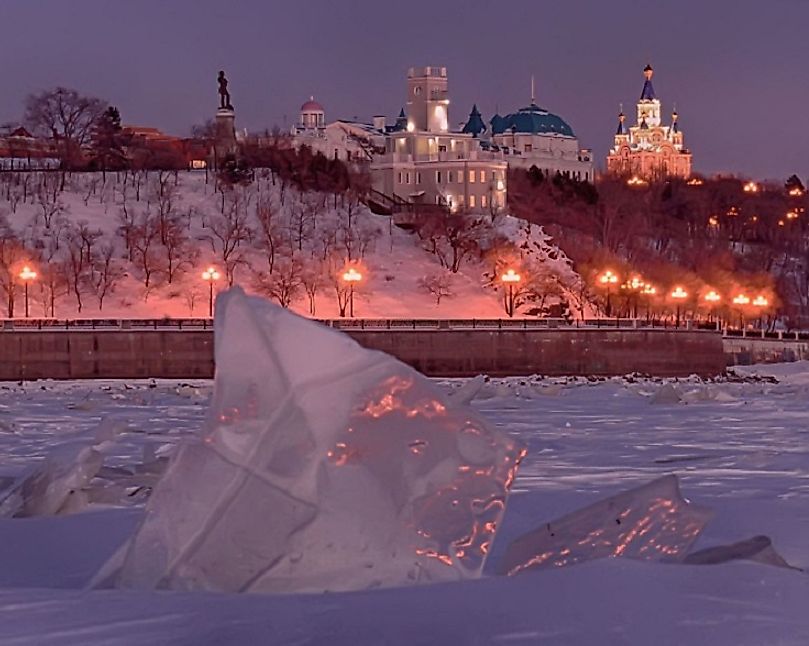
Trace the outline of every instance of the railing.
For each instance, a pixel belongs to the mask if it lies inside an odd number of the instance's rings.
[[[450,330],[551,329],[569,330],[582,329],[663,330],[672,331],[699,331],[709,333],[720,333],[729,338],[743,338],[791,341],[809,341],[809,331],[784,331],[744,330],[728,328],[717,330],[715,325],[690,321],[681,322],[679,327],[671,321],[660,319],[604,318],[567,320],[562,318],[450,319],[406,319],[341,318],[337,319],[314,319],[334,329],[353,330]],[[53,319],[49,318],[3,319],[0,331],[54,331],[58,330],[79,331],[104,330],[161,330],[196,331],[213,329],[213,319],[201,317],[197,318],[124,319]]]

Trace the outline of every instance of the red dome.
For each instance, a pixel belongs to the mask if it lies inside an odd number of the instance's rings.
[[[318,102],[314,101],[313,95],[312,97],[302,105],[300,111],[303,112],[324,112],[323,108]]]

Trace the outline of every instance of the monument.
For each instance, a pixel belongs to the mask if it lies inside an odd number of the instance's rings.
[[[226,158],[233,156],[238,152],[235,130],[235,113],[228,88],[228,82],[224,71],[220,71],[217,78],[220,101],[215,120],[215,135],[213,157],[213,166],[218,169]]]

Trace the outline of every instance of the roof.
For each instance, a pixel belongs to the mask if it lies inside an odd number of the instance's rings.
[[[655,100],[656,98],[655,92],[650,78],[645,80],[642,91],[641,95],[640,100]]]
[[[533,103],[532,104],[504,117],[496,114],[491,120],[492,134],[496,135],[509,131],[520,133],[543,134],[556,134],[571,137],[575,137],[573,130],[562,118]]]
[[[462,133],[472,134],[475,138],[487,130],[486,126],[475,103],[469,116],[469,119],[462,129]]]
[[[315,101],[312,95],[309,100],[302,104],[300,112],[324,112],[324,108],[317,102]]]

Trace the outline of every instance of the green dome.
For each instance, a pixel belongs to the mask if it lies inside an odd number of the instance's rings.
[[[573,130],[562,118],[533,103],[532,104],[504,117],[497,115],[491,120],[492,134],[496,135],[509,132],[535,134],[556,134],[569,137],[575,137]]]

